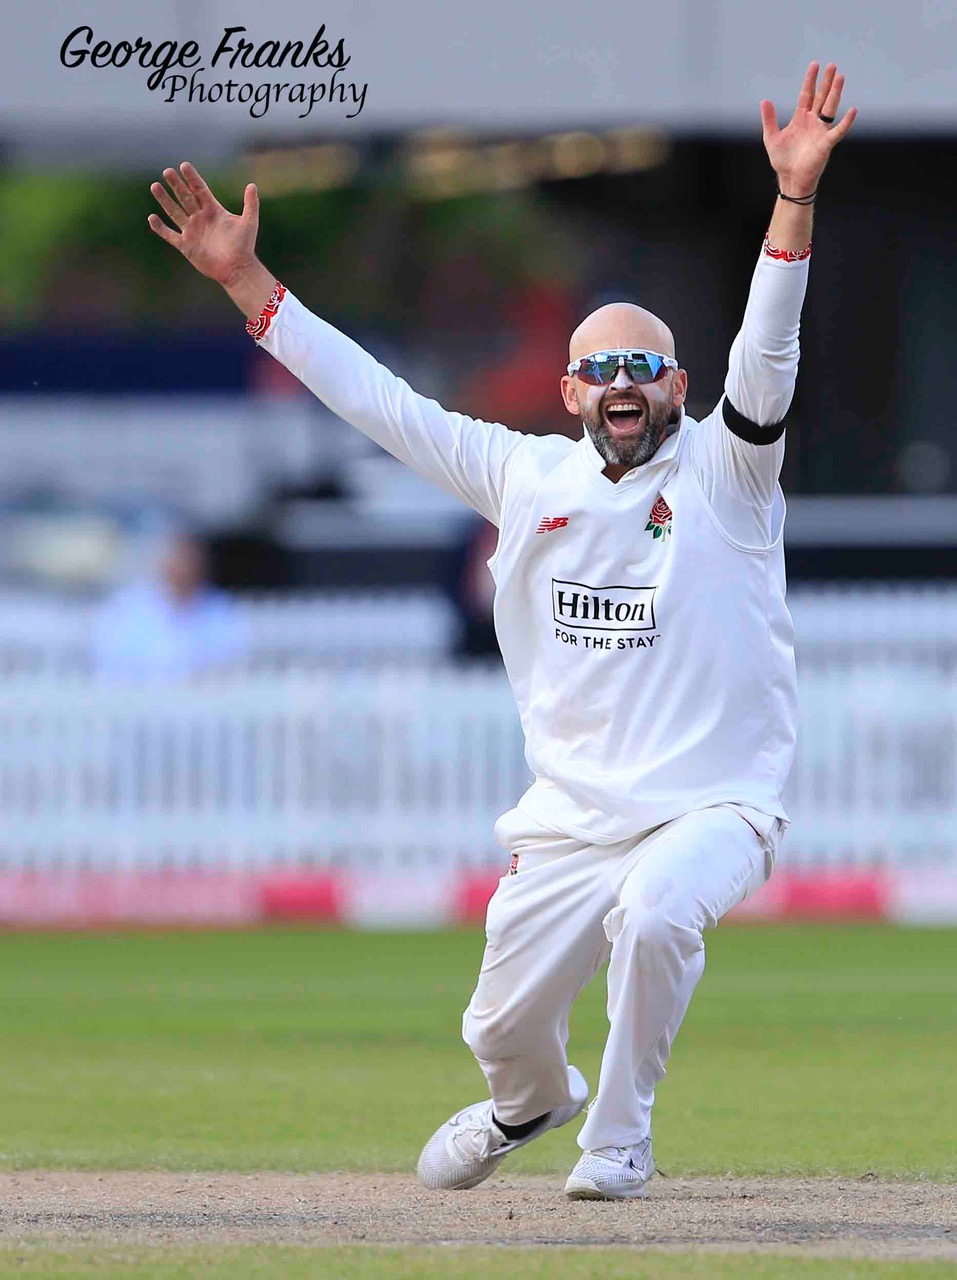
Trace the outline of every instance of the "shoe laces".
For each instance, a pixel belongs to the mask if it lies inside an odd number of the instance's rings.
[[[590,1153],[620,1165],[629,1163],[638,1171],[644,1163],[650,1138],[647,1138],[640,1143],[632,1147],[609,1146],[593,1149]]]
[[[614,1146],[606,1146],[601,1148],[592,1149],[589,1154],[594,1155],[618,1164],[624,1163],[631,1153],[631,1148]]]
[[[462,1156],[473,1158],[486,1158],[505,1141],[504,1137],[491,1120],[491,1107],[479,1109],[470,1108],[456,1117],[456,1125],[451,1141]]]

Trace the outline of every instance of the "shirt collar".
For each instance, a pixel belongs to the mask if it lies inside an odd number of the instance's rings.
[[[678,428],[665,439],[651,459],[646,463],[627,472],[618,483],[623,484],[640,478],[654,468],[673,461],[678,449],[679,440],[686,418],[683,404],[679,410],[680,414]],[[600,474],[608,464],[597,450],[587,429],[583,429],[583,437],[578,446],[582,457],[588,467]]]

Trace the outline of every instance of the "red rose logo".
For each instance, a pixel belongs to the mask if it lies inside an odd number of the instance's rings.
[[[660,494],[651,510],[648,523],[645,531],[652,531],[654,539],[660,538],[666,534],[670,535],[672,531],[672,525],[673,513],[664,498]]]

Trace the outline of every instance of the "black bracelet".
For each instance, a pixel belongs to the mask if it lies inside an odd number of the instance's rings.
[[[802,197],[792,197],[784,194],[778,186],[778,196],[783,200],[791,202],[800,205],[810,205],[814,203],[818,190],[817,188],[811,193]]]

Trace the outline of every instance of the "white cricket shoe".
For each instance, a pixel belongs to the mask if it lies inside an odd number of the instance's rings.
[[[624,1198],[642,1198],[646,1193],[646,1185],[655,1172],[650,1136],[637,1146],[629,1148],[607,1147],[584,1152],[567,1180],[564,1194],[575,1200],[606,1200]]]
[[[493,1121],[493,1105],[491,1100],[474,1104],[453,1116],[437,1130],[424,1147],[418,1162],[417,1170],[420,1181],[429,1189],[457,1190],[470,1189],[490,1176],[507,1155],[553,1129],[568,1123],[582,1111],[588,1098],[588,1085],[577,1068],[569,1066],[568,1071],[572,1101],[547,1113],[536,1128],[523,1139],[507,1140]]]

